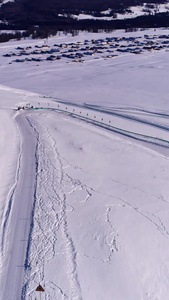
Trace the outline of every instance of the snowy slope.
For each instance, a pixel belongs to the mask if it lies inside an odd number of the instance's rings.
[[[79,20],[86,19],[110,20],[121,19],[134,18],[139,16],[148,15],[153,15],[157,13],[159,13],[168,12],[169,8],[168,1],[165,2],[167,3],[146,3],[146,2],[141,5],[133,6],[129,6],[126,12],[124,13],[114,13],[113,17],[112,15],[112,9],[110,8],[104,11],[100,11],[100,17],[96,17],[92,15],[96,12],[92,11],[90,15],[90,13],[83,12],[77,15],[62,13],[58,14],[58,16],[63,16],[65,17],[70,16],[74,18]],[[1,0],[0,6],[0,8],[2,4],[6,4],[9,2],[15,2],[15,0]]]
[[[0,124],[0,170],[1,182],[0,207],[1,221],[0,236],[1,276],[0,284],[1,290],[0,299],[61,299],[106,300],[117,299],[168,300],[169,252],[169,223],[168,219],[169,201],[168,183],[169,175],[169,140],[168,85],[167,75],[168,69],[168,50],[163,48],[160,52],[152,51],[136,55],[129,53],[117,56],[111,59],[87,59],[82,64],[64,61],[11,63],[11,58],[1,57],[0,90],[1,99]],[[81,36],[67,37],[61,36],[49,41],[49,43],[80,40],[99,37],[108,37],[108,34],[92,35],[86,33]],[[15,51],[17,42],[1,45],[1,55],[9,51]],[[112,34],[118,37],[136,35],[154,34],[151,32],[124,33],[120,31]],[[20,46],[32,45],[32,41],[21,41]],[[28,106],[32,109],[16,110],[17,106]],[[39,283],[44,288],[44,292],[35,291]],[[160,30],[157,34],[168,34],[168,30]],[[40,45],[41,41],[33,41]]]
[[[128,7],[128,11],[124,13],[115,13],[113,16],[111,15],[112,11],[113,10],[109,9],[106,11],[102,11],[100,17],[96,17],[92,15],[84,13],[80,13],[79,15],[70,15],[74,18],[80,20],[90,19],[95,20],[105,20],[109,21],[111,20],[122,19],[120,20],[131,18],[135,18],[139,16],[151,15],[155,15],[157,13],[163,13],[168,12],[169,9],[168,2],[167,2],[163,4],[155,4],[151,3],[149,8],[147,5],[147,3],[142,4],[144,5],[132,6]],[[66,16],[66,14],[58,14],[61,16]]]
[[[2,0],[2,3],[0,3],[0,7],[2,4],[5,4],[9,2],[14,2],[16,0]]]

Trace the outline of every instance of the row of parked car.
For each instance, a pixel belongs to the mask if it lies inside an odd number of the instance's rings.
[[[121,53],[127,53],[140,54],[145,51],[158,51],[162,49],[169,50],[169,35],[143,35],[145,36],[129,37],[109,37],[98,39],[84,40],[84,42],[69,43],[55,44],[51,46],[47,45],[48,44],[23,47],[17,47],[14,52],[10,52],[3,55],[4,57],[11,58],[16,58],[9,62],[29,62],[54,61],[63,59],[67,59],[67,61],[82,62],[89,57],[98,58],[105,58],[103,59],[111,58],[120,54]]]

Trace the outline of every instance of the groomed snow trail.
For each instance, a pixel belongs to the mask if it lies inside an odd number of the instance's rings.
[[[30,220],[32,208],[35,180],[35,152],[36,140],[32,134],[31,129],[28,123],[25,119],[24,115],[18,115],[16,119],[18,124],[21,137],[20,142],[20,149],[18,157],[18,161],[16,171],[15,181],[9,192],[7,199],[7,204],[4,213],[2,228],[3,230],[1,238],[1,252],[5,262],[3,266],[3,271],[2,288],[1,299],[12,299],[17,300],[21,298],[21,292],[23,284],[24,270],[25,256],[28,239],[28,236],[30,228]]]

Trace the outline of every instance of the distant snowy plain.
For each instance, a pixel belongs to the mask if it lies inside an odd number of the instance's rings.
[[[83,300],[167,300],[169,291],[169,190],[168,186],[169,176],[169,86],[168,81],[169,59],[167,50],[146,52],[138,55],[128,53],[110,58],[89,59],[81,63],[64,61],[11,63],[11,59],[2,56],[7,50],[14,51],[18,46],[42,45],[43,41],[24,40],[0,45],[0,179],[0,299]],[[48,44],[80,41],[97,38],[146,35],[155,34],[152,30],[130,33],[120,31],[109,33],[82,33],[76,37],[60,35],[49,39]],[[169,29],[158,29],[155,33],[169,35]],[[44,292],[35,291],[39,283],[44,288]],[[17,110],[18,106],[27,106],[29,109]]]

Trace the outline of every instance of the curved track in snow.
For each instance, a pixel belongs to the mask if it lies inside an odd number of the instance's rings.
[[[55,105],[54,106],[53,110],[63,113],[69,114],[72,117],[86,122],[96,126],[102,128],[120,135],[127,138],[140,142],[146,146],[166,155],[168,155],[169,143],[169,124],[168,119],[169,115],[165,112],[161,112],[155,111],[145,110],[138,108],[108,108],[95,105],[91,105],[85,104],[83,105],[72,103],[65,101],[59,101],[59,104]]]

